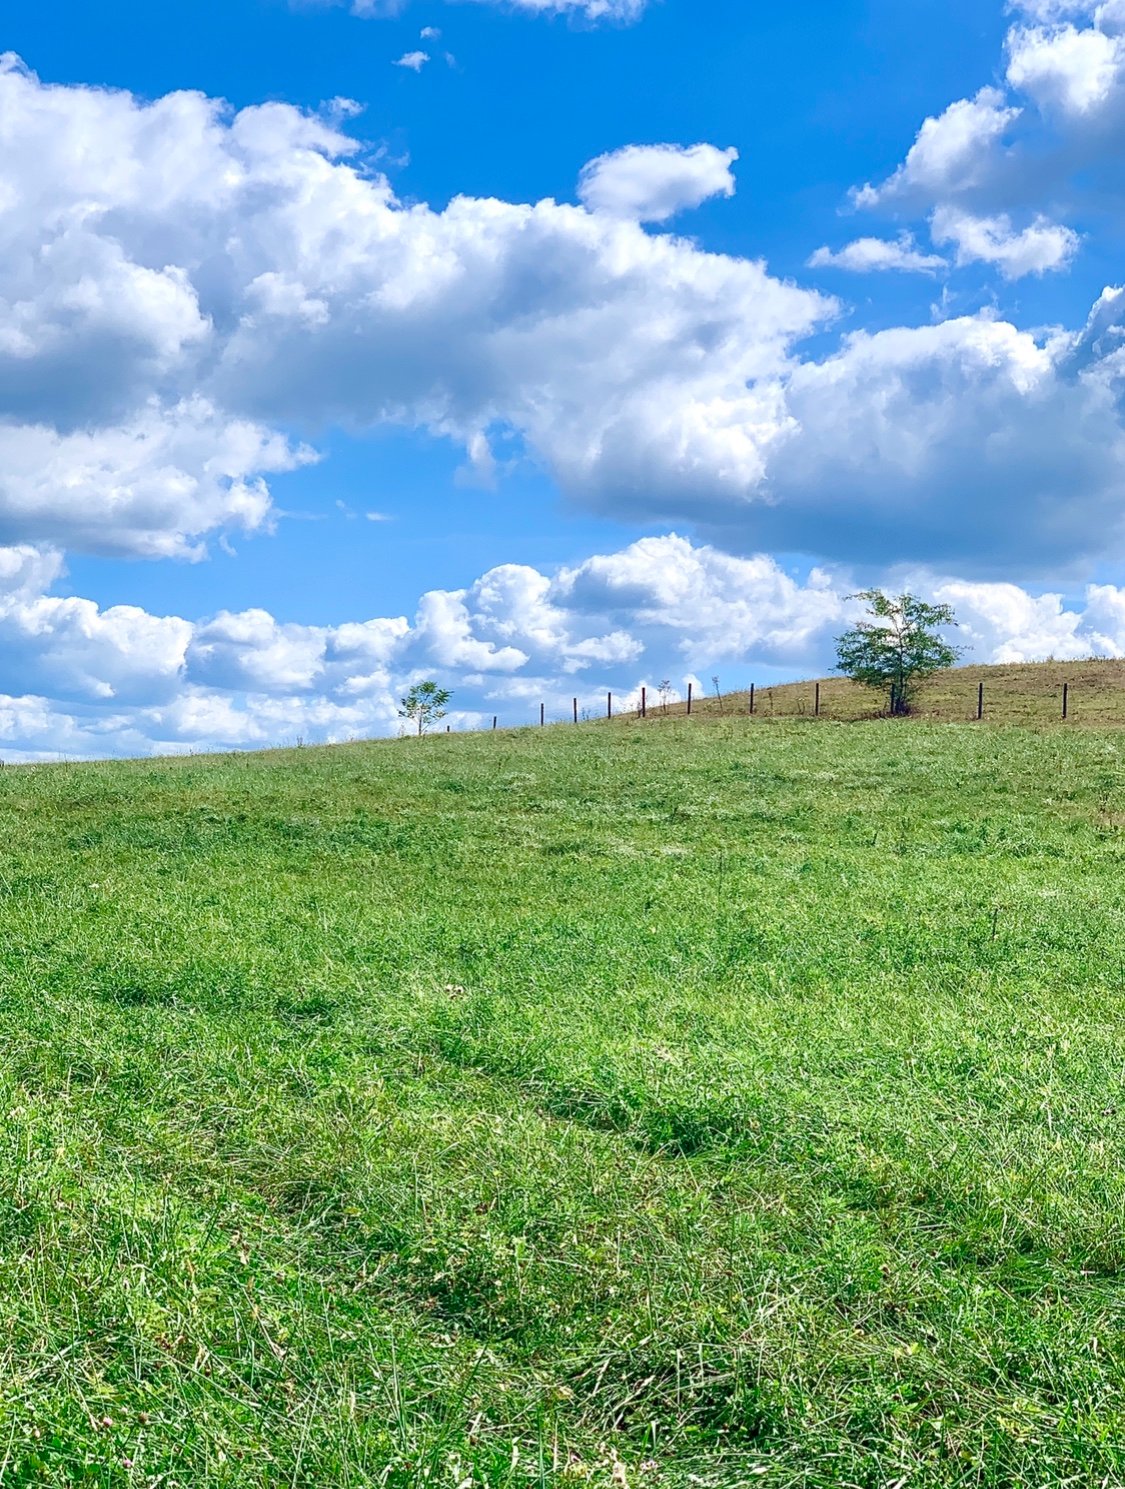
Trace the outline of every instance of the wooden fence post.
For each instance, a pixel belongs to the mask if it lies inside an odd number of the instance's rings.
[[[752,716],[755,711],[755,684],[750,684],[749,697],[749,712]]]
[[[647,688],[642,686],[641,695],[641,707],[640,711],[642,720],[647,718]]]
[[[613,696],[611,691],[607,695],[607,718],[612,719],[613,717]]]
[[[984,705],[984,683],[980,682],[978,690],[978,702],[977,717],[978,721],[983,719]]]
[[[494,716],[493,723],[493,731],[495,732],[498,728],[498,716]]]
[[[579,701],[576,696],[573,700],[573,719],[575,724],[578,724],[579,720]]]
[[[693,702],[693,684],[689,682],[688,686],[687,703],[687,714],[690,716],[692,712]]]
[[[540,723],[541,727],[545,726],[545,704],[541,704],[540,713]]]
[[[815,688],[815,716],[819,718],[821,709],[821,684],[817,681]]]
[[[1064,721],[1068,719],[1069,691],[1069,684],[1064,682],[1063,692],[1062,713],[1062,717]]]

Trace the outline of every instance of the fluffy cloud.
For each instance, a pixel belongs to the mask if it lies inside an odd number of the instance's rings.
[[[1096,0],[1011,0],[1008,9],[1021,15],[1029,20],[1046,23],[1056,23],[1076,17],[1091,18],[1098,9],[1105,8]]]
[[[1069,23],[1050,27],[1015,28],[1009,38],[1008,83],[1031,96],[1041,107],[1079,116],[1088,115],[1101,108],[1119,88],[1125,59],[1125,40],[1096,26],[1080,29]]]
[[[817,532],[819,550],[858,562],[904,559],[995,573],[1006,567],[1051,571],[1075,555],[1111,551],[1121,545],[1125,506],[1125,429],[1119,411],[1121,366],[1114,358],[1121,307],[1116,296],[1099,312],[1099,334],[1040,338],[1001,320],[969,316],[931,326],[852,336],[838,354],[796,370],[788,386],[788,405],[800,431],[780,444],[770,464],[771,503],[756,523],[765,546],[790,550],[802,533]],[[717,512],[716,539],[725,543],[733,536]]]
[[[1123,425],[1116,302],[1103,301],[1104,334],[1028,331],[985,315],[854,338],[820,361],[801,356],[802,340],[832,324],[836,301],[770,274],[761,262],[719,254],[632,221],[728,188],[732,153],[712,149],[619,151],[585,172],[588,206],[456,198],[442,211],[404,203],[331,120],[274,103],[236,113],[195,93],[145,103],[125,93],[44,85],[10,59],[0,71],[0,326],[0,540],[150,556],[198,556],[214,531],[269,527],[272,480],[314,455],[280,431],[401,424],[457,441],[476,471],[496,478],[495,437],[511,457],[544,465],[575,500],[612,517],[692,527],[728,551],[811,550],[828,558],[918,561],[931,556],[1020,575],[1121,543]],[[934,225],[964,260],[984,261],[1009,277],[1061,267],[1076,247],[1068,228],[940,203]],[[974,128],[1000,132],[1017,111],[988,91],[932,124],[899,175],[918,184],[968,170]],[[517,639],[479,653],[469,637],[464,655],[519,671]]]
[[[979,262],[997,266],[1005,279],[1014,280],[1032,274],[1040,275],[1066,268],[1079,248],[1079,237],[1074,231],[1041,217],[1022,231],[1015,230],[1009,216],[978,217],[950,205],[937,208],[932,220],[931,229],[935,244],[955,244],[958,265]]]
[[[1001,583],[970,583],[960,580],[921,580],[935,599],[951,604],[958,615],[962,641],[966,643],[975,659],[999,664],[1055,659],[1076,660],[1093,656],[1120,658],[1125,656],[1125,587],[1092,583],[1086,586],[1081,608],[1070,607],[1059,593],[1032,594],[1016,585]]]
[[[767,558],[739,559],[671,536],[646,540],[548,576],[524,565],[501,565],[460,591],[434,591],[421,596],[413,619],[389,616],[335,626],[286,625],[263,610],[227,613],[196,623],[121,606],[102,611],[89,600],[52,596],[62,568],[58,553],[26,547],[0,548],[0,739],[22,740],[22,749],[40,753],[98,754],[271,744],[296,737],[334,739],[395,731],[397,700],[412,679],[433,674],[455,686],[460,719],[471,723],[498,711],[510,722],[522,722],[543,699],[558,713],[573,693],[591,705],[610,685],[623,695],[648,674],[682,676],[686,669],[755,655],[761,660],[801,665],[846,606],[823,573],[801,586]]]
[[[287,471],[313,458],[310,451],[292,447],[285,438],[251,421],[224,414],[200,397],[164,407],[153,401],[122,424],[62,431],[48,423],[30,424],[0,421],[0,539],[46,541],[99,553],[188,558],[202,557],[201,536],[218,527],[255,531],[267,523],[271,503],[263,473]]]
[[[650,236],[634,223],[546,201],[530,207],[457,198],[441,215],[424,208],[402,209],[348,175],[326,180],[327,199],[316,213],[288,207],[275,242],[293,238],[292,269],[256,276],[247,289],[252,306],[231,334],[213,373],[223,402],[241,403],[251,415],[362,425],[396,420],[462,441],[479,469],[491,467],[487,435],[493,427],[512,430],[572,489],[597,502],[625,500],[642,486],[679,511],[702,486],[741,502],[763,474],[766,450],[788,423],[777,391],[794,342],[833,316],[833,301],[773,279],[761,264],[703,253],[683,240]],[[354,231],[344,238],[334,197],[360,195],[349,215]]]
[[[805,585],[798,584],[769,557],[739,558],[673,536],[640,540],[618,554],[595,558],[561,574],[555,587],[571,609],[612,618],[631,632],[670,631],[680,637],[676,650],[689,666],[703,668],[712,662],[738,660],[750,653],[778,662],[807,660],[826,627],[838,621],[846,609],[841,595],[824,572],[815,569]]]
[[[926,118],[902,165],[880,186],[867,185],[854,194],[857,205],[872,208],[890,203],[925,204],[944,198],[952,189],[963,190],[985,179],[991,151],[1021,114],[1021,109],[1007,102],[998,88],[985,87],[972,99],[960,100],[950,105],[941,115]]]
[[[912,234],[904,233],[893,241],[871,237],[858,239],[837,250],[821,247],[809,257],[808,268],[835,268],[858,273],[894,271],[933,274],[949,267],[948,263],[941,255],[927,254],[919,250]]]
[[[736,188],[731,166],[740,158],[736,148],[722,150],[710,144],[698,144],[689,148],[670,145],[630,146],[595,159],[584,168],[579,183],[579,198],[589,209],[640,222],[663,222],[685,209],[696,207],[713,196],[733,197]]]
[[[505,4],[511,9],[537,15],[569,15],[580,16],[592,21],[605,20],[623,22],[630,22],[639,18],[647,6],[649,0],[476,0],[476,3],[495,4]]]
[[[398,698],[413,679],[435,674],[456,688],[459,720],[470,724],[499,711],[508,722],[522,722],[543,699],[558,713],[573,693],[590,705],[611,686],[623,695],[648,674],[682,676],[687,668],[756,654],[760,659],[797,664],[812,657],[818,637],[844,612],[844,602],[823,573],[801,586],[767,558],[739,559],[671,536],[644,540],[616,554],[598,556],[549,576],[522,565],[501,565],[460,591],[434,591],[421,596],[413,619],[389,616],[335,626],[286,625],[263,610],[224,613],[198,623],[49,594],[63,572],[59,554],[29,547],[0,548],[0,740],[18,741],[23,752],[103,755],[208,747],[252,747],[295,739],[338,739],[396,730]]]
[[[535,16],[568,16],[594,22],[606,21],[624,23],[632,22],[640,18],[647,6],[649,0],[473,0],[473,3],[487,4]],[[410,0],[337,0],[337,3],[349,3],[353,13],[364,18],[385,18],[399,15],[406,7]]]
[[[647,5],[648,0],[476,0],[476,3],[506,3],[513,9],[544,15],[568,14],[581,15],[590,20],[634,21],[640,17]]]
[[[1094,605],[1088,602],[1085,614],[1067,608],[1057,592],[1035,597],[1016,585],[1004,583],[969,584],[963,581],[945,581],[934,586],[934,599],[952,606],[959,618],[960,640],[974,658],[1003,664],[1054,658],[1068,661],[1096,654],[1119,656],[1125,636],[1125,628],[1118,622],[1112,638],[1100,634]]]
[[[55,701],[152,703],[170,695],[178,684],[192,627],[181,619],[155,617],[135,607],[119,606],[102,610],[87,599],[50,596],[47,592],[63,571],[60,554],[24,545],[0,549],[0,691],[50,688]]]
[[[1083,241],[1072,222],[1091,224],[1119,214],[1125,177],[1120,169],[1125,140],[1125,0],[1013,0],[1008,8],[1017,14],[1005,40],[1004,87],[989,86],[924,121],[902,164],[884,182],[853,191],[853,202],[859,208],[893,214],[897,220],[927,218],[935,247],[953,246],[956,268],[978,265],[994,268],[1005,281],[1069,269],[1078,257]]]
[[[15,513],[2,537],[37,536],[66,546],[153,553],[195,552],[208,531],[229,525],[260,526],[269,519],[268,477],[310,457],[270,430],[404,423],[458,440],[487,469],[491,429],[513,431],[531,453],[592,499],[646,482],[673,504],[703,484],[740,501],[763,473],[765,451],[787,423],[776,390],[795,342],[833,317],[832,300],[771,277],[761,263],[703,252],[685,240],[648,234],[634,221],[548,201],[529,206],[458,197],[443,212],[399,203],[386,180],[350,158],[357,147],[331,123],[276,104],[231,113],[216,101],[181,93],[146,104],[125,93],[44,85],[9,58],[0,73],[0,295],[12,308],[12,331],[0,344],[0,441],[17,451],[11,475],[0,473],[0,509]],[[642,155],[667,208],[725,187],[732,154],[704,148]],[[590,173],[607,191],[620,157]]]
[[[377,618],[335,626],[296,626],[256,609],[192,622],[50,594],[62,571],[58,554],[26,547],[0,548],[0,759],[144,754],[210,748],[251,748],[296,741],[329,741],[397,732],[397,701],[411,682],[430,675],[455,689],[453,724],[475,728],[498,714],[507,725],[533,721],[544,701],[552,718],[568,715],[572,696],[599,710],[609,688],[622,700],[668,676],[679,691],[691,676],[734,667],[740,675],[805,675],[831,666],[832,638],[855,612],[850,576],[816,570],[800,582],[767,557],[741,558],[672,535],[650,538],[548,575],[522,565],[502,565],[461,590],[422,595],[414,617]],[[920,592],[954,605],[974,661],[997,661],[1125,654],[1125,589],[1090,585],[1083,607],[1070,607],[1058,593],[1035,595],[1013,584],[947,579],[922,571],[898,577]]]
[[[1120,156],[1125,137],[1125,1],[1023,0],[1011,7],[1021,16],[1007,33],[1004,72],[1008,90],[988,85],[972,98],[955,101],[942,113],[924,121],[902,165],[886,181],[858,189],[852,196],[859,207],[918,214],[934,207],[958,206],[987,218],[1017,206],[1026,209],[1047,199],[1079,212],[1084,201],[1121,190]]]

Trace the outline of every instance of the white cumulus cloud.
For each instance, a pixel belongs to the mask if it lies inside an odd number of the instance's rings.
[[[629,23],[639,19],[647,8],[648,0],[473,0],[473,3],[486,4],[517,13],[546,17],[567,16],[593,22],[608,22]],[[400,15],[410,0],[337,0],[337,3],[348,3],[354,15],[366,18],[385,18]]]
[[[1103,106],[1120,87],[1125,57],[1125,38],[1109,34],[1097,27],[1078,28],[1068,23],[1062,26],[1017,28],[1009,36],[1008,82],[1014,87],[1028,94],[1042,107],[1059,109],[1070,115],[1088,115]]]
[[[413,617],[382,617],[324,626],[288,623],[258,608],[196,621],[50,594],[63,574],[58,553],[26,546],[0,548],[0,760],[119,755],[341,740],[399,731],[398,702],[410,683],[429,676],[454,689],[452,720],[457,727],[486,727],[496,714],[506,726],[535,722],[543,702],[551,719],[569,717],[573,696],[589,711],[601,712],[608,689],[626,706],[645,682],[652,690],[666,677],[681,695],[686,680],[736,668],[740,678],[816,675],[832,666],[834,637],[856,612],[852,575],[816,569],[800,581],[765,556],[738,557],[669,533],[547,574],[525,565],[502,564],[461,589],[421,595]],[[1125,588],[1091,584],[1081,605],[1068,605],[1057,591],[1038,594],[1011,583],[977,582],[922,570],[882,576],[954,606],[973,661],[1009,661],[1125,654]]]
[[[925,253],[919,249],[912,234],[904,233],[894,240],[867,237],[852,241],[836,251],[825,246],[818,249],[809,257],[808,266],[812,268],[835,268],[857,273],[896,271],[900,272],[932,274],[948,268],[948,263],[941,255]]]
[[[1024,576],[1037,564],[1073,561],[1121,541],[1123,417],[1117,301],[1105,299],[1098,338],[1057,328],[1029,332],[990,314],[850,338],[833,353],[804,350],[840,313],[835,299],[775,276],[760,261],[712,252],[602,207],[456,197],[442,210],[402,201],[339,124],[277,103],[235,112],[193,93],[145,102],[123,92],[46,86],[10,59],[0,74],[0,301],[19,309],[0,348],[0,542],[38,542],[97,552],[200,557],[211,533],[270,528],[273,483],[315,455],[286,432],[407,426],[456,442],[479,477],[499,481],[521,460],[545,468],[575,501],[614,518],[686,527],[735,552],[777,547],[851,559],[865,549],[883,561],[924,559],[928,551]],[[962,259],[977,258],[1010,277],[1064,266],[1076,244],[1065,226],[978,213],[934,218]],[[590,183],[634,182],[629,214],[657,214],[726,185],[732,154],[702,147],[631,160],[610,156],[589,173]]]
[[[0,441],[16,453],[9,470],[0,464],[0,537],[38,536],[66,546],[150,553],[197,552],[208,532],[232,524],[249,528],[269,522],[269,478],[310,457],[276,431],[293,422],[307,429],[400,423],[456,440],[487,467],[489,430],[506,427],[566,482],[591,494],[650,480],[668,495],[712,483],[740,500],[762,475],[765,451],[786,423],[776,389],[794,342],[833,317],[832,300],[772,277],[761,263],[705,252],[610,214],[543,201],[534,206],[456,197],[444,211],[400,203],[386,180],[352,158],[358,147],[332,123],[277,103],[232,113],[219,102],[184,93],[147,103],[121,92],[44,85],[10,58],[0,72],[0,298],[20,307],[8,345],[0,343]],[[675,157],[701,194],[700,171],[727,177],[729,154],[701,151]],[[685,202],[686,186],[665,180],[661,189]]]
[[[955,101],[942,114],[925,119],[902,165],[880,186],[867,185],[854,194],[859,206],[872,207],[899,200],[928,202],[940,199],[951,190],[973,185],[983,178],[992,151],[1021,114],[1020,107],[1010,104],[995,87],[982,88],[974,98]]]
[[[1121,201],[1121,157],[1125,142],[1125,0],[1021,0],[1009,8],[1018,14],[1007,35],[1002,69],[1006,87],[988,86],[924,121],[901,166],[881,183],[853,191],[853,203],[862,208],[920,215],[936,208],[958,208],[984,221],[1001,219],[1015,208],[1048,224],[1095,204],[1100,215]]]
[[[224,414],[203,398],[163,406],[154,400],[120,423],[60,430],[48,423],[27,424],[0,420],[0,539],[49,541],[91,552],[149,557],[201,558],[203,537],[218,527],[255,531],[268,522],[271,504],[264,474],[291,470],[314,457],[258,423]]]
[[[817,534],[817,550],[857,562],[911,560],[977,572],[1052,570],[1080,555],[1090,556],[1120,547],[1125,529],[1125,430],[1119,408],[1121,369],[1111,360],[1120,308],[1116,299],[1105,307],[1100,345],[1071,335],[1036,336],[1002,320],[968,316],[933,325],[856,334],[834,356],[796,369],[788,385],[787,405],[799,431],[779,444],[770,461],[770,503],[754,529],[766,548],[790,549],[802,532]],[[729,544],[734,532],[716,512],[715,539]]]
[[[1014,280],[1033,274],[1038,275],[1067,268],[1078,249],[1080,240],[1073,230],[1040,217],[1023,230],[1015,230],[1009,216],[978,217],[952,206],[942,206],[935,211],[930,225],[935,244],[954,244],[958,265],[975,262],[996,265],[1005,279]]]
[[[739,157],[737,149],[720,149],[708,143],[685,147],[670,145],[630,146],[597,158],[584,167],[579,184],[579,198],[589,209],[640,222],[661,222],[714,196],[732,197],[736,191],[732,168]]]

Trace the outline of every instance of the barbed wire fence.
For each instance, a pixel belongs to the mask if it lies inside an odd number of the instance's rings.
[[[475,733],[532,728],[553,728],[616,721],[646,722],[666,718],[736,717],[844,722],[859,722],[895,716],[893,693],[881,702],[873,690],[862,689],[844,679],[813,680],[805,684],[751,685],[724,695],[715,677],[713,696],[689,682],[685,696],[677,696],[666,682],[652,688],[647,684],[623,695],[607,691],[604,705],[574,695],[568,707],[543,701],[530,707],[528,719],[504,719],[500,714],[486,715],[482,724],[445,725],[445,733]],[[1040,690],[989,689],[983,680],[959,690],[946,685],[940,707],[924,701],[913,711],[916,717],[948,721],[1003,722],[1015,701],[1037,705],[1036,720],[1068,722],[1075,718],[1074,701],[1082,693],[1071,680],[1053,683]],[[1125,688],[1119,688],[1120,710],[1115,720],[1125,726]],[[1102,708],[1095,708],[1096,721],[1101,721]],[[1026,722],[1024,715],[1009,722]]]

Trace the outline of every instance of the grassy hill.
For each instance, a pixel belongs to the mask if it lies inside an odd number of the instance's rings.
[[[935,675],[920,685],[914,717],[922,720],[954,722],[976,721],[980,684],[985,685],[984,721],[1027,726],[1061,723],[1064,684],[1068,689],[1068,723],[1096,727],[1125,727],[1125,660],[1092,659],[1079,662],[1020,663],[1003,666],[965,666]],[[864,721],[884,715],[888,700],[837,676],[820,679],[822,718],[845,722]],[[756,689],[755,716],[761,719],[814,717],[817,679]],[[693,718],[748,715],[749,694],[739,691],[716,699],[713,693],[693,700]],[[664,709],[655,695],[649,695],[648,719],[686,714],[686,703],[676,703]]]
[[[1112,732],[915,724],[910,728],[670,718],[659,727],[552,729],[206,759],[0,771],[0,1481],[6,1486],[483,1486],[1044,1486],[1114,1484],[1125,1478],[1125,741]]]

